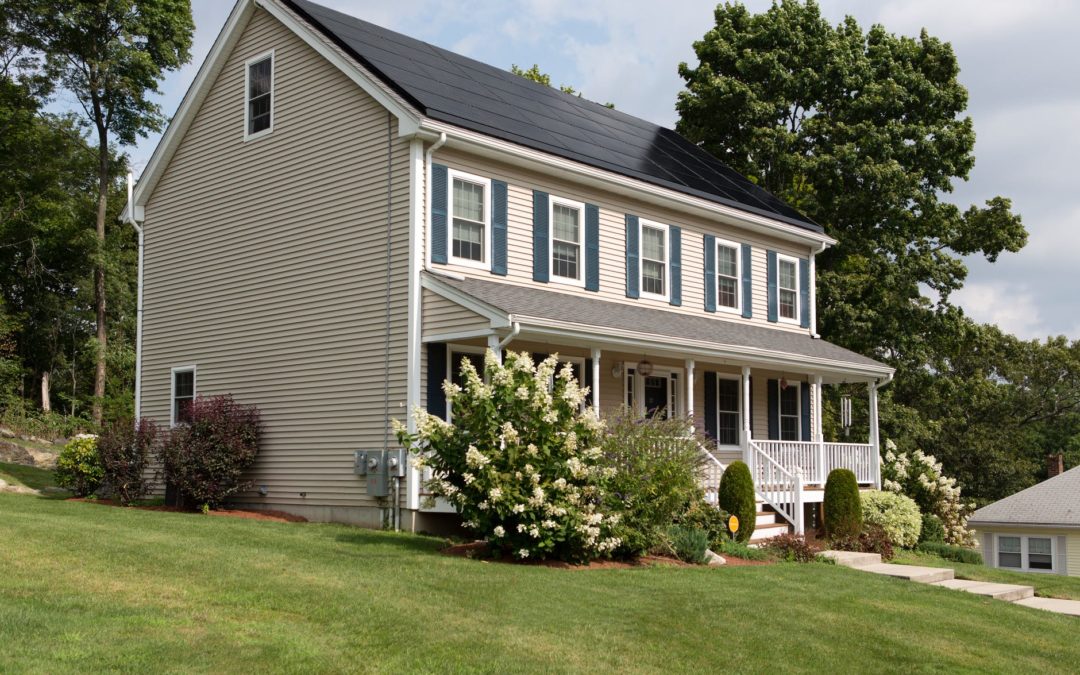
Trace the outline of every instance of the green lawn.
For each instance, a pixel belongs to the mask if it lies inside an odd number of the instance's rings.
[[[906,564],[954,568],[957,578],[981,581],[1026,585],[1034,587],[1036,595],[1047,597],[1080,600],[1080,577],[1072,577],[1053,574],[1023,573],[991,568],[984,565],[967,564],[945,560],[937,556],[911,551],[904,551],[899,554],[894,562]]]
[[[0,650],[3,672],[534,672],[754,672],[1067,671],[1080,660],[1080,622],[1073,618],[823,564],[702,569],[563,570],[472,561],[438,555],[439,540],[330,525],[273,523],[127,509],[0,494]]]
[[[50,470],[18,464],[0,462],[0,479],[12,485],[20,485],[39,490],[56,486],[53,472]],[[62,492],[59,497],[65,497]]]

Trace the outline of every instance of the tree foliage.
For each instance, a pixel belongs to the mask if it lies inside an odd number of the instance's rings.
[[[550,75],[541,71],[537,63],[527,69],[523,69],[516,64],[511,64],[511,72],[516,75],[545,86],[552,87]],[[576,90],[573,86],[563,84],[558,86],[559,91],[572,95],[577,95],[580,99],[583,95]],[[605,107],[613,109],[615,107],[613,103],[608,102],[603,104]]]

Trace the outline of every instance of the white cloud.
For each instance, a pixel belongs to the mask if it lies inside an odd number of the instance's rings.
[[[982,283],[968,283],[963,289],[951,295],[951,300],[963,308],[967,314],[978,322],[995,324],[1005,331],[1026,339],[1043,338],[1053,332],[1043,321],[1034,293],[1025,283],[1009,284],[1005,282],[986,282]]]

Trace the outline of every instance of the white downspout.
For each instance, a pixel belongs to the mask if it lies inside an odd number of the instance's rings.
[[[144,234],[143,229],[136,220],[134,216],[133,188],[134,184],[133,175],[129,172],[127,178],[127,195],[128,199],[127,216],[127,222],[133,226],[138,236],[137,291],[137,325],[136,350],[134,408],[134,415],[136,426],[141,416],[141,377],[143,330],[143,292],[144,270]]]

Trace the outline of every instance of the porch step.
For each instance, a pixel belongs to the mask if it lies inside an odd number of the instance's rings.
[[[777,524],[777,514],[773,511],[765,511],[759,510],[756,514],[756,524],[758,528],[765,525]]]
[[[757,524],[749,540],[752,543],[758,543],[789,531],[789,526],[786,522],[784,523]]]

